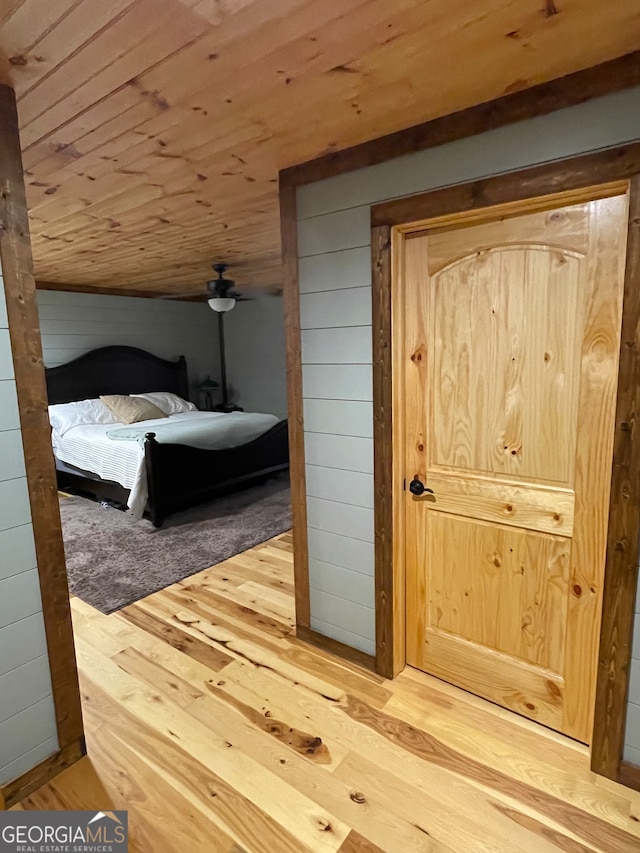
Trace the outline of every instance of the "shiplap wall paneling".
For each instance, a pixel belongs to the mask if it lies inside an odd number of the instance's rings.
[[[40,290],[37,294],[45,365],[49,367],[65,363],[92,349],[113,345],[122,345],[138,347],[166,359],[174,359],[181,355],[186,356],[191,387],[191,398],[198,403],[196,385],[208,374],[215,378],[219,377],[219,356],[217,322],[213,313],[206,303],[199,303],[95,294]]]
[[[455,184],[459,184],[640,139],[640,87],[421,152],[300,187],[297,192],[299,274],[303,363],[303,388],[308,501],[329,500],[326,475],[314,475],[314,467],[371,474],[373,470],[373,414],[370,399],[370,373],[363,369],[371,364],[371,297],[370,208],[374,203]],[[311,623],[315,630],[363,650],[373,652],[373,621],[368,621],[363,644],[362,606],[372,614],[374,546],[354,539],[349,531],[330,529],[338,517],[316,509],[313,516],[323,529],[309,528]],[[345,504],[370,508],[373,504],[373,480],[355,482],[335,494]],[[640,749],[640,705],[630,703],[628,749]],[[335,567],[339,570],[319,575],[316,561]],[[354,570],[365,578],[354,584]],[[640,673],[634,674],[633,685],[640,683]],[[631,732],[638,732],[631,747]]]
[[[313,255],[300,259],[301,329],[309,549],[309,562],[312,628],[368,653],[373,653],[375,644],[375,618],[371,578],[367,575],[373,548],[373,502],[372,378],[371,357],[371,291],[368,278],[369,249],[364,246],[354,250],[336,251],[327,256],[327,269]],[[304,239],[301,251],[313,251],[323,244],[323,236],[312,229]],[[361,241],[368,243],[368,225],[360,230]],[[340,240],[339,224],[332,233],[335,240]]]
[[[264,412],[283,418],[287,417],[287,395],[286,360],[283,299],[278,296],[262,296],[249,301],[238,302],[231,312],[225,313],[225,345],[227,361],[227,373],[234,401],[238,403],[247,411]]]
[[[312,558],[340,567],[359,572],[372,577],[374,549],[373,543],[355,539],[321,530],[310,528],[308,533],[309,551]]]
[[[343,470],[313,465],[306,465],[307,493],[309,497],[330,500],[335,500],[337,496],[348,494],[354,498],[356,506],[368,509],[373,509],[373,474]]]
[[[307,432],[315,434],[324,434],[330,436],[344,435],[344,430],[348,429],[350,436],[373,439],[373,426],[372,403],[367,401],[355,401],[312,399],[304,399],[304,421]]]
[[[355,365],[369,365],[371,361],[371,331],[367,325],[346,327],[310,329],[302,331],[301,335],[302,357],[304,363],[308,365],[325,364],[328,350],[339,354],[340,358],[348,357],[348,363]]]
[[[640,767],[640,590],[636,597],[636,612],[633,639],[628,698],[627,715],[625,734],[625,741],[623,758]]]
[[[58,749],[58,742],[34,544],[16,392],[3,286],[0,277],[0,785],[12,780],[29,770]]]
[[[301,330],[333,329],[339,327],[371,326],[371,295],[370,288],[356,287],[319,293],[306,293],[301,295]]]

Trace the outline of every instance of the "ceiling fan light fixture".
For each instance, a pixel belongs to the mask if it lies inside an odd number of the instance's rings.
[[[217,313],[225,313],[233,309],[236,303],[235,299],[231,297],[222,297],[216,296],[209,299],[208,303],[211,309]]]

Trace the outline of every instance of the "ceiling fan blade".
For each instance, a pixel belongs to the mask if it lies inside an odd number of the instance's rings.
[[[207,295],[202,293],[202,290],[181,293],[163,294],[155,298],[157,298],[168,301],[181,301],[179,300],[193,301],[201,299],[203,300],[207,299]]]

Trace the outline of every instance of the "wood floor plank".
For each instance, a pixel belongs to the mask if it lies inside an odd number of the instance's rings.
[[[142,682],[130,676],[109,659],[102,657],[81,640],[77,646],[78,657],[84,671],[91,674],[90,679],[94,687],[107,694],[131,716],[159,736],[156,749],[166,751],[174,740],[179,743],[182,751],[217,775],[243,797],[249,800],[313,851],[324,853],[336,851],[350,830],[333,815],[320,808],[305,795],[265,768],[261,763],[234,746],[227,736],[212,727],[217,721],[209,717],[204,723],[196,719],[192,713],[187,714],[159,689],[152,689]],[[113,712],[104,721],[110,728],[115,725]],[[131,742],[141,735],[136,726]]]
[[[219,670],[232,660],[230,656],[190,635],[179,627],[163,622],[134,604],[119,612],[122,617],[172,646],[172,647],[208,667],[215,672]]]
[[[460,726],[459,717],[428,705],[424,708],[395,694],[385,707],[385,711],[399,720],[422,729],[426,729],[442,743],[470,759],[498,767],[511,778],[536,786],[557,797],[566,798],[569,790],[572,803],[581,806],[592,798],[593,784],[591,771],[585,768],[583,750],[572,753],[569,749],[559,753],[547,742],[544,749],[535,750],[535,734],[528,743],[529,732],[517,730],[517,738],[513,728],[506,727],[502,737],[490,720],[480,718],[475,726]],[[598,802],[597,816],[611,821],[624,828],[628,827],[626,802],[612,794],[609,798],[603,795]],[[544,738],[544,730],[538,734],[538,741]]]
[[[154,826],[150,824],[142,814],[132,815],[130,793],[136,781],[127,777],[127,798],[120,799],[116,791],[117,781],[116,774],[100,774],[96,768],[97,762],[86,755],[81,761],[64,771],[51,782],[24,800],[22,805],[28,810],[76,810],[101,811],[125,809],[129,811],[129,853],[146,853],[146,851],[156,849],[158,844],[164,844],[167,851],[173,850],[170,839],[166,839],[163,834],[156,833]],[[107,787],[103,782],[106,775]]]
[[[555,826],[549,827],[526,813],[519,812],[516,807],[500,803],[489,795],[466,798],[464,812],[443,800],[436,791],[430,794],[416,789],[409,780],[402,779],[366,758],[351,752],[335,771],[335,775],[352,785],[374,807],[380,802],[408,820],[413,820],[424,831],[448,844],[459,853],[512,853],[516,850],[534,850],[538,853],[553,853],[555,849],[570,850],[579,853],[594,853],[596,848],[582,844],[579,840]]]
[[[384,853],[380,848],[354,830],[349,835],[341,847],[338,853]]]
[[[116,797],[123,802],[128,810],[137,836],[141,825],[145,826],[145,836],[138,841],[147,850],[160,849],[169,853],[181,853],[186,850],[202,853],[228,853],[235,840],[216,822],[214,810],[208,810],[200,820],[194,808],[192,801],[174,784],[166,780],[158,765],[148,764],[140,757],[137,743],[126,743],[112,733],[113,715],[108,723],[96,728],[91,745],[95,760],[104,768],[111,767],[115,772],[118,767],[125,766],[129,769],[128,779],[116,783]],[[175,821],[175,812],[188,816],[187,820]]]
[[[348,697],[341,707],[351,718],[369,726],[386,738],[406,749],[424,760],[476,781],[496,792],[518,798],[527,805],[534,806],[543,815],[556,821],[606,853],[612,844],[617,853],[638,853],[638,837],[609,824],[597,816],[581,810],[532,786],[508,776],[503,772],[462,755],[439,741],[431,735],[377,709],[369,708],[365,703],[352,697]]]
[[[637,853],[640,849],[640,793],[593,776],[586,748],[420,672],[407,670],[393,682],[304,643],[293,634],[292,538],[289,532],[106,617],[77,598],[72,601],[89,756],[26,800],[26,808],[129,808],[132,853],[194,851],[198,853],[403,853]]]
[[[240,556],[221,564],[216,568],[219,572],[219,577],[228,579],[235,587],[249,580],[292,594],[294,589],[293,574],[289,572],[290,567],[288,555],[273,549],[273,552],[281,555],[276,558],[270,557],[266,559],[245,559]],[[205,578],[200,579],[196,575],[195,582],[199,585],[206,586]],[[190,577],[183,585],[192,580]]]
[[[176,618],[177,614],[188,613],[202,620],[221,627],[237,638],[257,643],[275,652],[282,648],[281,637],[276,636],[288,630],[285,626],[274,628],[275,632],[261,629],[260,624],[266,620],[271,620],[263,614],[252,615],[256,612],[247,607],[247,621],[242,620],[243,610],[234,601],[218,608],[211,604],[208,595],[186,593],[178,588],[173,587],[139,602],[137,606],[170,624],[203,639],[200,632],[190,631],[188,622]],[[218,644],[219,648],[224,651],[224,647]],[[238,614],[232,613],[237,608]],[[227,597],[221,596],[225,602]]]
[[[156,793],[156,784],[163,783],[169,787],[166,798],[154,797],[166,810],[166,804],[176,802],[176,796],[189,804],[188,810],[169,813],[175,822],[177,814],[187,831],[192,827],[210,837],[224,836],[223,850],[234,849],[226,840],[230,837],[248,851],[261,851],[263,845],[288,853],[309,850],[305,845],[213,771],[147,726],[121,709],[104,693],[97,690],[95,694],[104,700],[94,704],[89,714],[90,721],[100,730],[107,755],[104,759],[136,770],[135,779],[147,779],[150,790]],[[137,760],[133,763],[126,753],[127,749],[135,754]],[[180,851],[192,849],[188,843]],[[165,850],[161,845],[151,849]],[[94,751],[102,749],[92,744]],[[121,793],[129,799],[127,791]]]
[[[222,691],[218,685],[223,683],[209,679],[199,687],[182,679],[180,675],[164,667],[132,648],[128,648],[112,657],[113,661],[127,673],[140,679],[151,687],[161,691],[182,708],[189,709],[195,700],[201,699],[206,695],[213,695],[221,698],[238,711],[254,726],[300,754],[319,764],[331,764],[331,754],[319,736],[299,729],[290,722],[277,719],[272,711],[259,709],[237,697]]]
[[[474,843],[479,849],[494,852],[497,838],[505,836],[513,841],[514,828],[510,820],[505,820],[489,803],[495,801],[494,794],[468,780],[417,758],[373,731],[361,726],[340,710],[340,703],[325,703],[317,696],[309,694],[305,700],[299,694],[296,701],[309,719],[315,720],[319,731],[332,752],[341,748],[350,754],[344,763],[359,761],[363,771],[349,779],[355,790],[368,791],[373,773],[384,779],[386,770],[399,778],[407,777],[410,781],[408,801],[417,814],[426,815],[421,824],[416,816],[415,821],[435,838],[451,843],[452,837],[473,838],[482,815],[488,816],[492,830],[485,842],[481,833]],[[275,696],[290,706],[296,698],[295,691],[275,674],[267,671],[252,672],[248,663],[238,661],[225,670],[223,692],[233,691],[234,682],[244,686],[248,681],[265,702],[271,702]],[[431,805],[419,811],[417,804],[428,800]],[[509,849],[526,849],[523,845],[513,845]],[[562,825],[552,824],[555,829],[562,830]],[[507,799],[506,804],[513,805],[514,801]],[[464,810],[460,812],[460,803],[464,803]],[[341,774],[340,765],[335,772]],[[526,832],[524,840],[530,840]]]
[[[281,637],[288,636],[292,630],[291,625],[270,616],[261,611],[239,603],[215,592],[206,584],[199,586],[191,584],[186,584],[166,590],[166,595],[171,598],[177,603],[199,606],[208,606],[213,613],[227,615],[244,626],[251,625],[259,632],[268,634],[275,637]]]
[[[189,709],[189,714],[199,720],[210,719],[219,733],[225,732],[235,745],[296,789],[315,801],[319,807],[335,815],[342,826],[352,827],[361,832],[373,829],[376,835],[387,849],[396,849],[413,853],[453,853],[451,848],[425,834],[414,824],[380,805],[374,809],[369,809],[366,802],[361,802],[350,786],[320,766],[291,750],[284,751],[266,748],[260,733],[253,727],[246,726],[226,703],[219,695],[194,703]]]

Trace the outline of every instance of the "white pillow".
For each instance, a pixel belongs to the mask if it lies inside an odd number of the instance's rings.
[[[130,395],[142,398],[155,405],[168,416],[191,411],[197,411],[196,405],[183,399],[174,393],[168,392],[149,392],[149,393]]]
[[[62,404],[55,404],[48,407],[50,423],[54,432],[60,437],[72,428],[79,425],[92,424],[112,424],[117,423],[116,419],[103,403],[98,399],[90,399]]]

